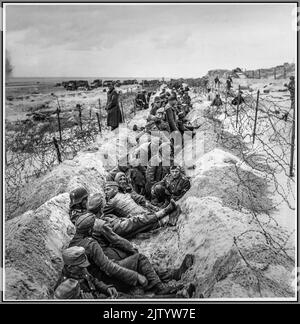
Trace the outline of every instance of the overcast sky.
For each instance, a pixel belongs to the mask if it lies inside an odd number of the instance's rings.
[[[293,4],[283,5],[243,5],[239,4],[229,5],[212,4],[208,5],[121,5],[55,5],[6,5],[6,47],[9,51],[14,69],[14,76],[58,76],[67,77],[71,76],[144,77],[200,77],[206,74],[209,69],[239,67],[248,69],[274,66],[287,62],[295,62],[295,31],[293,27]]]

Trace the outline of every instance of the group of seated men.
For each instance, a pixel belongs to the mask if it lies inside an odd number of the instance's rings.
[[[165,268],[153,266],[148,258],[139,252],[129,240],[138,234],[147,232],[166,226],[176,226],[180,213],[180,209],[176,202],[190,189],[190,180],[185,176],[181,167],[173,163],[169,166],[163,165],[162,156],[158,154],[150,159],[146,167],[120,163],[108,173],[104,188],[104,196],[100,193],[89,195],[86,189],[82,187],[74,190],[70,193],[70,203],[69,214],[71,222],[75,225],[76,231],[67,249],[63,250],[62,254],[64,265],[61,276],[55,287],[54,298],[59,299],[90,299],[126,297],[133,289],[141,289],[159,296],[171,296],[191,297],[195,288],[192,283],[184,286],[180,284],[168,284],[172,280],[179,281],[184,273],[193,265],[194,255],[188,254],[184,257],[181,266],[177,268]],[[158,99],[154,101],[148,121],[157,116],[158,109],[172,110],[174,126],[178,126],[176,117],[184,94],[183,90],[177,98],[175,90],[168,96],[163,90]],[[169,122],[166,112],[164,122]],[[160,163],[150,163],[156,159]],[[138,177],[144,177],[144,182]]]

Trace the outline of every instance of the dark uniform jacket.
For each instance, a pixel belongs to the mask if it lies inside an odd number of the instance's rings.
[[[123,238],[114,232],[110,226],[102,219],[98,219],[96,224],[94,228],[92,236],[97,240],[104,252],[107,257],[112,260],[118,261],[123,259],[138,252],[129,241]]]
[[[163,166],[162,161],[159,161],[157,156],[154,156],[149,162],[146,172],[146,182],[147,180],[146,187],[146,192],[149,196],[151,189],[151,187],[156,183],[162,180],[170,171],[170,167],[168,166]]]
[[[77,219],[82,215],[88,212],[87,211],[86,209],[78,208],[70,208],[69,210],[69,214],[71,222],[75,225]]]
[[[101,246],[96,239],[84,235],[77,232],[69,244],[69,247],[76,246],[81,246],[85,248],[86,254],[91,265],[88,268],[89,272],[94,276],[99,279],[105,275],[112,278],[116,279],[122,282],[131,286],[135,286],[137,283],[138,273],[135,271],[127,269],[119,265],[115,262],[108,258],[105,254]]]
[[[181,175],[178,179],[173,179],[171,175],[172,174],[168,174],[160,183],[163,184],[168,191],[171,195],[171,199],[172,198],[176,201],[180,199],[190,188],[191,187],[189,179],[186,177]]]
[[[145,174],[146,172],[146,168],[143,166],[140,165],[136,167],[132,167],[130,170],[130,178],[132,187],[135,192],[142,195],[143,193],[144,195],[144,190],[146,182],[146,178]]]
[[[178,131],[177,124],[176,119],[177,121],[175,109],[170,105],[168,103],[165,108],[166,115],[166,119],[169,125],[170,130],[171,132],[176,131]]]
[[[146,108],[147,101],[146,100],[145,94],[141,93],[137,94],[137,95],[135,99],[136,106],[142,109]]]
[[[138,215],[127,218],[119,217],[113,214],[102,215],[101,218],[109,227],[111,227],[114,232],[120,236],[127,238],[131,238],[136,236],[136,234],[154,229],[158,227],[159,220],[155,213],[145,213],[147,214]]]
[[[104,215],[113,214],[119,217],[129,218],[135,215],[139,215],[144,214],[148,212],[144,207],[141,207],[146,205],[146,201],[145,197],[137,194],[134,191],[130,193],[123,193],[119,192],[113,197],[108,201],[103,211]]]
[[[107,95],[107,100],[106,109],[108,114],[107,115],[107,126],[116,127],[118,127],[119,123],[122,123],[123,121],[119,105],[118,97],[120,97],[114,88],[113,90],[108,92]]]

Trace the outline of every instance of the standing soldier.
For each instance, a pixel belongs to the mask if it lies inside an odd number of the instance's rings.
[[[220,83],[219,76],[217,75],[214,80],[215,84],[215,88],[218,88],[219,90]]]
[[[232,79],[229,75],[226,81],[226,87],[228,93],[232,87]]]
[[[290,81],[288,85],[287,86],[290,93],[290,97],[292,105],[293,108],[295,104],[295,78],[296,77],[292,76],[290,77]]]
[[[107,94],[107,101],[106,105],[107,115],[107,126],[111,126],[111,130],[118,128],[119,124],[123,122],[123,120],[124,116],[122,116],[119,104],[119,96],[117,92],[114,87],[114,83],[110,83],[109,86],[109,90]]]

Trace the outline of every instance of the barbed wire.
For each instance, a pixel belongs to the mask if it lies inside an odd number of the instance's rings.
[[[6,218],[8,219],[12,217],[15,210],[17,210],[21,202],[22,190],[28,183],[48,172],[64,160],[69,160],[74,158],[80,150],[93,143],[102,130],[106,129],[103,122],[107,114],[103,107],[101,113],[96,103],[95,106],[85,110],[85,114],[79,121],[79,115],[76,110],[60,117],[61,131],[61,142],[58,127],[58,121],[56,117],[51,117],[41,122],[34,122],[33,120],[19,121],[16,123],[6,122],[5,153],[5,204]],[[129,93],[122,96],[122,102],[124,109],[124,113],[129,117],[133,110],[133,99],[136,93]],[[100,129],[95,113],[98,109],[100,118]],[[56,140],[57,146],[54,143]]]
[[[263,249],[267,250],[274,257],[264,263],[263,269],[257,269],[251,262],[251,256],[246,249],[241,247],[241,242],[246,236],[249,230],[243,232],[236,236],[233,243],[246,265],[256,277],[259,292],[261,296],[261,285],[266,284],[261,272],[268,268],[274,259],[283,258],[294,265],[294,259],[288,255],[286,246],[293,233],[285,234],[281,231],[277,233],[273,227],[268,226],[271,222],[278,226],[276,219],[270,214],[284,203],[292,210],[296,210],[293,204],[295,198],[292,188],[295,184],[294,179],[288,171],[291,167],[290,155],[293,148],[291,143],[293,122],[291,112],[293,108],[291,100],[289,107],[284,103],[289,100],[275,101],[260,97],[256,106],[257,98],[251,94],[243,95],[244,101],[239,106],[233,105],[231,99],[235,98],[235,94],[228,95],[227,89],[221,87],[218,91],[223,102],[222,106],[216,108],[210,107],[205,110],[205,117],[218,121],[218,125],[215,129],[217,133],[217,143],[226,150],[233,151],[243,163],[239,166],[235,165],[234,177],[226,171],[226,178],[230,177],[236,187],[237,203],[230,207],[240,210],[243,206],[248,210],[257,228],[250,231],[262,235],[265,241]],[[255,177],[251,171],[252,179],[246,175],[243,165],[250,166],[253,171],[259,173],[259,177]],[[277,202],[266,200],[267,195],[273,196],[277,194],[281,199]],[[207,95],[206,89],[195,90],[197,94]],[[258,115],[256,129],[254,129],[256,108]],[[263,205],[259,205],[259,198],[265,196]],[[260,215],[265,215],[269,219],[263,222]],[[236,140],[233,148],[232,135]],[[282,182],[282,177],[286,182],[286,187]],[[218,118],[222,115],[224,116],[223,120]],[[252,140],[255,135],[255,141]]]

